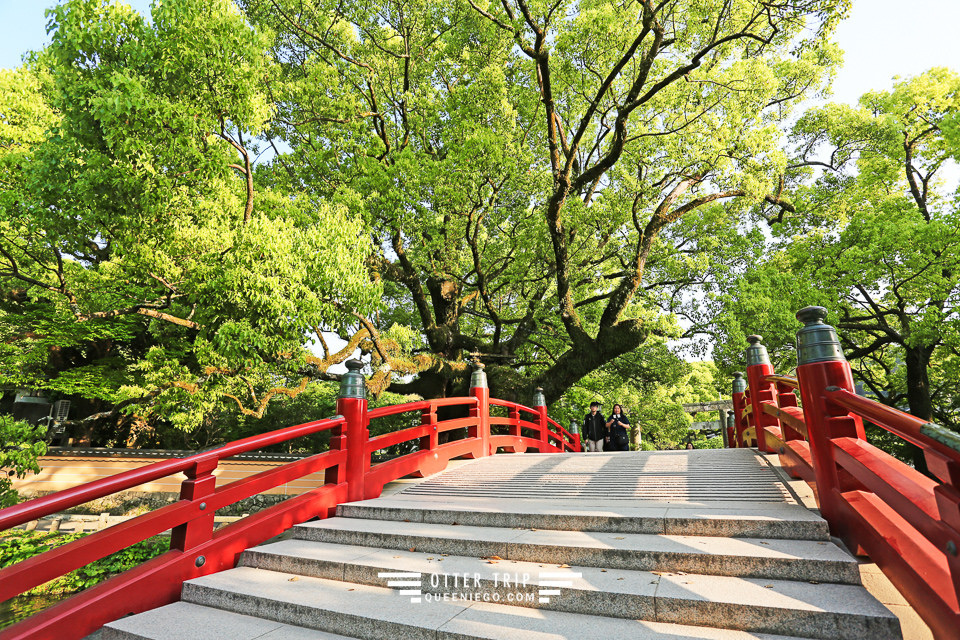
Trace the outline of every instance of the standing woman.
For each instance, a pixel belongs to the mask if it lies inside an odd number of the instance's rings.
[[[630,424],[628,419],[623,413],[621,405],[615,403],[610,419],[606,424],[610,434],[610,450],[617,451],[629,451],[628,440],[628,428]]]

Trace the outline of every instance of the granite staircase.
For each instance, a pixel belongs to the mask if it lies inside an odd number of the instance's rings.
[[[341,505],[335,517],[294,526],[289,538],[245,551],[237,568],[185,582],[181,602],[113,622],[102,629],[102,640],[134,639],[251,640],[362,638],[453,639],[481,638],[674,639],[818,638],[838,640],[901,638],[898,620],[861,586],[856,559],[831,541],[825,521],[779,490],[756,501],[709,500],[667,471],[655,489],[657,470],[650,454],[619,454],[498,456],[473,462],[388,497]],[[688,479],[700,467],[740,474],[712,457],[687,453],[681,466]],[[759,460],[725,449],[752,471],[747,483],[768,472]],[[641,481],[623,473],[639,464],[646,470]],[[609,486],[591,481],[608,475],[618,480]]]

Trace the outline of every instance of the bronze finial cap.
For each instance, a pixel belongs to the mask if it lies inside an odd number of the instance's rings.
[[[473,360],[470,365],[472,368],[470,387],[473,388],[488,388],[487,378],[484,369],[484,364],[476,360]]]
[[[744,378],[744,374],[741,372],[734,372],[733,388],[733,393],[742,393],[746,391],[747,386],[747,382]]]
[[[360,360],[352,359],[345,362],[348,372],[341,377],[338,397],[343,398],[358,398],[362,399],[366,397],[366,390],[364,378],[360,371],[364,365]]]
[[[796,312],[796,318],[805,324],[797,333],[798,365],[827,361],[846,361],[843,353],[835,329],[824,322],[828,312],[824,307],[814,306],[808,306]]]
[[[747,366],[762,364],[770,364],[769,356],[765,347],[762,343],[762,337],[758,335],[751,335],[746,338],[750,345],[745,352],[745,357]]]
[[[533,406],[536,407],[546,406],[545,398],[542,387],[537,387],[535,390],[533,400]]]
[[[813,324],[823,324],[828,314],[828,310],[826,308],[819,306],[809,306],[803,308],[796,312],[796,318],[806,325]]]

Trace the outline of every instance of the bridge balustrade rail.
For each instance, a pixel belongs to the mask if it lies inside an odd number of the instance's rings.
[[[0,570],[0,601],[4,601],[76,569],[157,534],[171,530],[170,551],[88,589],[0,632],[2,640],[76,639],[84,637],[110,621],[177,601],[183,581],[234,567],[244,549],[260,544],[303,521],[332,516],[340,503],[378,497],[386,483],[405,476],[425,476],[442,470],[451,458],[479,458],[502,450],[521,452],[531,448],[541,452],[581,451],[580,438],[549,419],[541,390],[534,397],[535,408],[490,397],[482,365],[474,369],[469,396],[421,401],[368,410],[360,361],[348,361],[337,402],[337,416],[250,437],[187,457],[156,463],[0,510],[0,531],[173,474],[185,473],[179,501],[48,551]],[[323,431],[331,431],[330,450],[218,487],[214,473],[220,460]],[[214,531],[214,518],[216,510],[288,482],[323,470],[325,484]],[[369,421],[419,411],[420,425],[370,438]],[[416,451],[372,465],[372,453],[404,443],[415,443]],[[468,416],[439,420],[438,409],[464,407]],[[490,416],[490,404],[508,408],[508,418]],[[490,425],[507,425],[509,435],[491,435]],[[521,411],[533,415],[531,420],[520,419]],[[451,433],[442,442],[441,433]]]
[[[759,336],[748,336],[746,381],[741,373],[735,374],[733,389],[735,423],[730,433],[731,447],[756,446],[760,451],[779,454],[781,463],[792,477],[803,479],[813,487],[821,512],[835,535],[843,539],[853,552],[871,557],[939,638],[954,638],[960,628],[960,557],[960,434],[855,393],[851,369],[843,355],[834,328],[824,323],[826,309],[810,306],[798,312],[796,317],[806,325],[798,331],[798,365],[795,377],[776,375]],[[921,448],[933,479],[867,442],[863,424],[865,420]]]

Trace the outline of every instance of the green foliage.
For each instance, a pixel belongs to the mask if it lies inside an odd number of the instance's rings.
[[[112,576],[131,568],[167,551],[169,547],[169,540],[156,537],[135,544],[33,589],[28,594],[71,594],[95,585]],[[68,534],[56,532],[33,532],[18,530],[9,530],[0,534],[0,568],[12,565],[54,548],[84,537],[82,533]]]
[[[863,96],[858,107],[828,105],[810,110],[798,120],[793,130],[794,154],[784,179],[797,211],[767,219],[771,237],[758,245],[764,249],[739,262],[739,276],[720,287],[711,307],[715,334],[720,337],[717,358],[725,372],[742,368],[743,335],[762,333],[778,371],[787,372],[796,364],[792,342],[799,326],[792,315],[801,307],[814,304],[826,307],[859,383],[869,396],[923,418],[960,428],[960,415],[954,401],[958,393],[957,354],[960,317],[953,302],[960,291],[960,219],[957,208],[958,184],[950,181],[945,169],[956,150],[951,138],[952,123],[960,110],[960,74],[938,67],[916,77],[898,80],[890,91],[874,91]],[[870,438],[901,458],[914,455],[890,436],[875,430]]]
[[[689,215],[729,234],[746,208],[773,195],[786,162],[779,131],[797,101],[817,94],[840,55],[828,39],[847,2],[787,3],[766,16],[756,3],[673,0],[654,6],[600,2],[530,3],[526,13],[517,4],[394,0],[375,6],[360,2],[246,0],[242,5],[254,25],[271,29],[278,74],[272,84],[279,126],[269,131],[292,149],[273,168],[275,178],[361,207],[376,244],[371,269],[384,285],[385,308],[374,321],[380,330],[399,325],[417,331],[420,356],[376,351],[376,368],[393,373],[395,390],[437,396],[466,386],[463,361],[472,356],[486,361],[493,393],[523,399],[539,384],[554,402],[584,375],[636,349],[651,337],[677,336],[676,301],[711,273],[715,237],[684,223]],[[740,203],[729,210],[716,205],[731,198]]]
[[[374,5],[354,0],[167,0],[153,4],[149,21],[123,4],[68,0],[48,12],[51,44],[26,67],[4,75],[0,133],[0,385],[44,389],[50,397],[67,397],[100,428],[100,441],[207,443],[324,409],[330,397],[317,382],[358,347],[372,362],[374,391],[431,398],[465,392],[470,357],[486,362],[493,394],[525,401],[539,384],[552,403],[579,402],[577,382],[596,371],[584,389],[605,389],[636,406],[659,386],[672,403],[676,381],[688,373],[664,344],[689,334],[690,301],[703,302],[704,314],[719,304],[704,288],[737,271],[732,256],[758,253],[765,234],[745,227],[757,207],[793,208],[780,177],[793,170],[781,138],[797,104],[821,94],[841,54],[829,39],[849,0],[763,4],[750,0],[669,0],[655,5],[574,0],[488,3],[469,0],[392,0]],[[315,357],[305,347],[327,330],[349,339],[350,349]],[[669,434],[683,422],[663,411]],[[613,383],[616,378],[635,381],[636,391]]]
[[[711,362],[692,362],[685,365],[683,374],[671,384],[659,384],[643,397],[636,413],[636,419],[643,430],[645,449],[668,449],[683,448],[688,439],[693,438],[695,448],[714,448],[722,446],[722,438],[707,439],[703,434],[690,432],[689,427],[695,420],[718,420],[717,412],[691,416],[683,411],[682,404],[714,401],[722,398],[718,386],[716,366]]]
[[[638,439],[637,428],[641,429],[640,442],[644,450],[658,450],[682,448],[689,437],[695,435],[688,429],[695,418],[684,412],[682,405],[689,403],[714,401],[722,397],[717,378],[717,370],[712,362],[685,362],[669,350],[663,342],[652,340],[633,353],[628,354],[585,376],[558,401],[550,406],[550,415],[566,428],[572,418],[581,429],[584,417],[589,410],[589,403],[596,400],[602,404],[601,412],[607,417],[615,404],[621,404],[631,421],[631,448],[636,448]],[[695,443],[698,449],[722,445],[722,439],[707,440],[705,436],[696,436]],[[697,417],[704,420],[717,420],[716,412]]]
[[[43,439],[47,430],[41,426],[34,426],[24,422],[14,420],[11,416],[0,414],[0,509],[18,502],[17,492],[12,488],[11,477],[24,478],[29,472],[38,473],[40,469],[36,459],[46,453],[46,444]]]
[[[363,261],[370,249],[360,213],[345,204],[287,187],[276,190],[255,162],[274,111],[263,84],[275,71],[266,49],[268,40],[228,1],[177,0],[154,4],[150,22],[121,3],[69,0],[49,11],[50,45],[30,66],[0,75],[4,117],[0,121],[0,274],[5,294],[0,300],[0,385],[34,388],[73,398],[77,407],[104,418],[161,423],[191,432],[231,398],[251,398],[254,413],[262,413],[258,398],[274,389],[295,388],[303,377],[322,373],[308,367],[305,345],[320,327],[339,327],[352,309],[369,313],[377,305],[378,287],[371,283]]]

